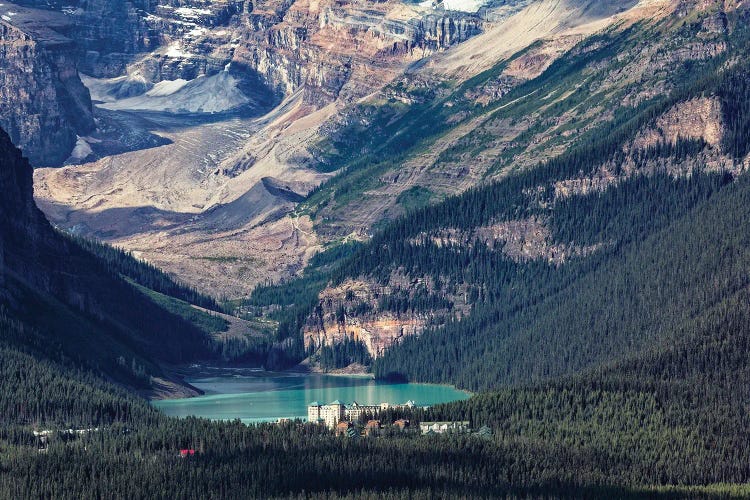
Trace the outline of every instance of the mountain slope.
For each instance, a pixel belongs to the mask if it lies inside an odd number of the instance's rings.
[[[0,135],[0,184],[3,188],[2,210],[0,215],[0,295],[5,315],[20,322],[27,331],[36,330],[53,351],[61,353],[128,385],[144,389],[153,389],[151,375],[159,385],[158,379],[165,376],[158,363],[175,363],[213,356],[212,345],[205,332],[181,317],[164,310],[122,278],[121,272],[168,292],[194,299],[198,298],[154,270],[137,263],[125,255],[102,257],[107,255],[98,246],[87,244],[89,250],[53,229],[35,204],[32,193],[32,172],[29,164],[3,131]]]
[[[652,44],[682,47],[675,40],[712,27],[718,13],[709,9],[681,22],[667,16],[654,22],[609,30],[583,41],[540,74],[499,100],[482,126],[466,134],[462,143],[437,160],[436,167],[455,162],[471,166],[481,162],[497,137],[497,125],[532,116],[540,125],[530,125],[502,155],[492,157],[489,169],[497,180],[421,210],[415,210],[374,233],[368,242],[348,250],[321,267],[314,262],[303,279],[288,285],[259,289],[247,304],[260,312],[275,302],[291,308],[286,312],[271,313],[285,325],[282,336],[293,339],[296,353],[310,353],[352,334],[370,347],[379,376],[402,375],[418,380],[449,382],[475,389],[550,378],[585,369],[678,337],[680,325],[705,311],[717,298],[734,293],[733,284],[697,298],[691,290],[708,286],[709,276],[733,272],[726,262],[692,264],[693,275],[667,257],[687,250],[692,234],[668,242],[676,248],[651,246],[677,228],[665,226],[681,218],[698,220],[710,205],[704,200],[723,190],[736,175],[741,183],[748,164],[746,148],[737,146],[748,120],[745,72],[742,56],[747,49],[746,11],[734,11],[725,31],[709,31],[692,49],[700,58],[649,48]],[[458,91],[443,99],[393,114],[394,104],[374,111],[376,124],[386,123],[377,113],[393,118],[374,133],[348,134],[336,149],[360,147],[372,152],[310,197],[305,204],[330,230],[335,228],[336,215],[361,202],[356,178],[369,182],[389,169],[398,170],[402,146],[415,137],[427,137],[417,150],[428,148],[438,124],[420,124],[417,118],[435,112],[486,113],[484,106],[466,106],[458,99],[469,91]],[[668,73],[655,73],[665,91],[632,101],[633,95],[649,89],[612,80],[607,87],[594,77],[619,73],[642,60],[634,46],[682,61]],[[615,106],[609,115],[592,118],[576,130],[574,114],[587,114],[594,100]],[[553,104],[516,101],[530,92],[562,97]],[[550,127],[567,129],[571,134],[539,133]],[[482,87],[495,72],[471,82]],[[719,248],[695,241],[695,246],[719,252]],[[653,32],[669,32],[668,38],[649,37]],[[454,102],[448,111],[437,111],[444,102]],[[603,91],[589,94],[591,85]],[[706,222],[714,230],[724,226]],[[610,92],[623,101],[611,101]]]
[[[384,174],[375,168],[360,173],[368,182],[351,189],[352,204],[339,197],[340,211],[331,205],[314,221],[293,211],[300,204],[266,189],[268,179],[301,198],[359,157],[356,145],[341,149],[342,158],[327,154],[326,145],[348,135],[347,122],[377,128],[366,112],[384,105],[383,121],[393,118],[390,108],[444,93],[478,72],[494,67],[530,45],[542,44],[517,63],[509,82],[504,78],[485,93],[501,92],[532,77],[585,36],[621,20],[619,9],[632,7],[633,2],[594,8],[601,2],[540,0],[490,2],[477,13],[450,11],[444,2],[415,4],[398,1],[330,3],[301,1],[289,3],[271,1],[249,4],[227,18],[218,14],[223,3],[184,2],[177,10],[160,3],[146,21],[165,36],[164,45],[133,57],[126,74],[108,81],[85,79],[95,98],[112,101],[96,107],[99,115],[121,115],[101,108],[132,105],[135,110],[166,100],[147,96],[156,89],[200,83],[202,73],[212,78],[230,63],[234,74],[243,73],[249,81],[256,71],[264,85],[274,89],[282,101],[264,117],[212,117],[209,125],[143,115],[147,129],[171,144],[110,156],[78,166],[40,170],[36,174],[40,206],[56,225],[127,248],[206,291],[235,298],[246,296],[257,283],[286,279],[300,270],[320,247],[352,232],[365,236],[380,219],[390,219],[402,213],[396,198],[415,185],[425,187],[438,198],[481,182],[480,168],[465,175],[460,167],[428,169],[421,154]],[[438,126],[445,134],[434,156],[479,123],[470,120]],[[488,50],[481,59],[468,56],[461,46],[471,43],[471,51]],[[258,210],[239,211],[247,199],[258,200]],[[342,181],[338,193],[357,183]],[[400,120],[392,129],[405,129],[409,125]],[[375,132],[372,139],[385,141],[387,137]],[[635,20],[653,13],[637,14],[630,11]],[[268,247],[278,249],[271,255],[262,251]],[[435,115],[440,123],[446,113]],[[95,152],[102,144],[90,144]]]

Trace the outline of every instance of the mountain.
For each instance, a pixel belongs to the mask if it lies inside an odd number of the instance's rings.
[[[52,47],[41,42],[41,26],[62,35],[89,95],[95,129],[82,137],[72,124],[58,129],[78,136],[66,167],[34,171],[34,190],[53,227],[34,203],[31,166],[6,135],[0,134],[0,461],[0,497],[233,498],[416,498],[587,497],[746,498],[750,493],[748,397],[750,181],[750,9],[745,2],[709,0],[441,2],[416,4],[395,2],[85,1],[27,1],[2,8],[9,97],[35,85],[57,89],[40,109],[3,107],[6,123],[29,123],[68,106],[59,76],[49,69]],[[343,437],[301,421],[253,425],[164,416],[136,395],[194,394],[173,375],[174,366],[201,361],[252,361],[274,368],[313,366],[322,370],[367,365],[378,379],[450,384],[475,392],[468,400],[429,408],[385,411],[382,422],[466,421],[475,432],[434,436],[385,428],[380,436]],[[92,235],[123,245],[133,254],[83,238]],[[218,304],[204,290],[234,298]]]
[[[496,2],[469,11],[451,10],[444,3],[350,2],[343,4],[299,1],[290,3],[188,2],[175,7],[165,2],[133,8],[141,21],[123,24],[145,43],[130,52],[125,66],[96,65],[96,61],[125,57],[120,41],[131,37],[104,33],[96,44],[88,40],[89,27],[81,44],[97,46],[79,53],[79,67],[93,97],[100,126],[83,158],[71,158],[69,162],[85,165],[36,172],[40,206],[56,225],[121,245],[207,292],[235,298],[247,295],[259,282],[289,278],[329,239],[313,228],[310,219],[293,215],[296,201],[332,175],[331,167],[318,168],[317,147],[337,120],[357,117],[347,110],[408,70],[483,35],[489,27],[505,23],[529,7],[526,1]],[[606,20],[617,8],[595,10],[583,6],[525,14],[545,23],[528,41],[600,16]],[[71,18],[77,26],[88,26],[89,12],[97,9],[91,1]],[[203,89],[209,87],[239,98],[207,103]],[[163,37],[156,41],[139,29],[143,23]],[[105,55],[110,35],[117,54]],[[281,185],[293,198],[267,188]],[[267,247],[278,249],[273,255],[263,255]],[[252,103],[234,108],[224,103]],[[211,109],[218,113],[183,113]],[[498,49],[492,58],[502,58],[504,52]],[[252,202],[253,210],[241,209]]]
[[[75,240],[52,228],[34,202],[32,191],[32,168],[3,131],[0,135],[0,184],[4,193],[0,218],[0,297],[3,319],[10,326],[3,336],[3,345],[40,352],[45,356],[75,361],[109,379],[145,392],[195,394],[194,390],[186,386],[164,369],[166,365],[216,357],[215,341],[208,332],[173,309],[168,310],[152,298],[157,295],[170,303],[185,300],[216,308],[215,302],[172,280],[158,270],[137,261],[123,252],[105,248],[95,243]],[[136,285],[137,281],[151,287],[153,291]]]
[[[697,219],[692,204],[728,178],[741,177],[749,162],[745,144],[747,103],[741,59],[746,50],[746,9],[718,9],[716,5],[662,6],[649,22],[634,22],[633,10],[617,24],[580,41],[538,70],[538,75],[497,91],[498,82],[507,82],[511,72],[546,48],[540,42],[454,88],[424,98],[421,87],[401,89],[412,101],[359,106],[361,120],[344,123],[329,136],[322,158],[345,169],[311,194],[296,211],[311,218],[319,234],[327,231],[335,249],[312,260],[300,281],[258,289],[247,303],[250,311],[265,312],[283,304],[285,311],[272,313],[295,346],[293,358],[313,353],[325,358],[328,349],[354,336],[376,360],[375,373],[484,389],[503,384],[545,380],[589,367],[673,338],[680,323],[712,303],[696,304],[691,290],[685,294],[660,271],[667,263],[642,248],[659,231],[671,231],[660,217]],[[361,215],[382,221],[356,244],[350,235]],[[625,268],[635,262],[655,262],[648,275]],[[696,288],[708,285],[703,274],[684,277]],[[631,277],[624,284],[607,281],[606,275]],[[727,270],[695,264],[696,274],[710,268],[718,275]],[[481,185],[450,197],[475,182]],[[658,290],[666,295],[650,295],[644,290]],[[382,212],[374,213],[374,199]]]

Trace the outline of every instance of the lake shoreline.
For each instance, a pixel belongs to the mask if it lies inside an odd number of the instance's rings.
[[[185,398],[156,400],[151,401],[152,405],[168,415],[178,417],[196,416],[216,420],[240,420],[246,422],[272,422],[281,419],[292,419],[307,415],[307,407],[313,400],[325,404],[338,399],[346,404],[356,401],[361,404],[372,405],[388,404],[400,405],[413,400],[417,406],[426,406],[468,399],[473,394],[448,385],[395,382],[377,380],[368,374],[335,374],[280,372],[266,372],[256,367],[249,369],[197,366],[187,371],[186,382],[202,391],[204,395]]]

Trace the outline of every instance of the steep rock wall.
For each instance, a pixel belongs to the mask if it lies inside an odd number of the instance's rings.
[[[84,73],[102,77],[112,77],[121,74],[134,54],[149,51],[159,45],[160,33],[149,26],[146,19],[158,4],[156,0],[18,0],[16,4],[39,9],[50,9],[65,13],[71,21],[70,35],[76,42],[75,51],[80,64],[80,68]]]
[[[7,129],[14,143],[23,149],[34,165],[54,165],[62,163],[76,144],[76,135],[84,135],[95,129],[89,93],[78,77],[75,61],[71,54],[73,43],[61,36],[38,37],[0,20],[0,66],[3,70],[0,74],[0,125]]]

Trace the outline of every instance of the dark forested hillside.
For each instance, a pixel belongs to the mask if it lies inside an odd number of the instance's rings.
[[[31,167],[4,133],[0,131],[0,184],[4,193],[0,215],[0,302],[4,316],[21,324],[25,331],[37,331],[39,345],[45,344],[68,359],[76,360],[118,381],[140,389],[150,389],[152,377],[163,377],[160,362],[177,363],[212,356],[213,347],[205,332],[189,321],[164,309],[124,279],[121,275],[132,276],[167,292],[194,297],[188,289],[171,283],[166,276],[125,256],[90,243],[82,244],[55,231],[37,208],[32,197]],[[19,346],[30,340],[16,335],[15,341]]]
[[[161,270],[148,263],[136,260],[129,252],[92,240],[80,238],[75,238],[75,243],[87,250],[100,259],[109,270],[120,274],[151,290],[213,311],[222,312],[221,308],[214,298],[202,294],[193,288],[177,282]]]
[[[500,496],[587,497],[744,498],[749,492],[743,484],[750,480],[747,410],[747,310],[735,306],[750,299],[744,291],[714,308],[694,332],[673,346],[659,349],[571,378],[475,396],[466,401],[398,415],[412,420],[469,419],[473,427],[489,426],[491,434],[425,436],[407,431],[366,438],[337,438],[321,427],[299,423],[247,425],[236,422],[213,422],[197,419],[178,420],[162,416],[141,401],[52,356],[42,362],[32,350],[21,352],[5,341],[1,350],[0,411],[4,415],[0,435],[0,497],[76,497],[222,498],[315,497],[326,498],[423,498],[446,497],[496,498]],[[52,433],[44,444],[30,432],[29,422],[42,429],[69,426],[87,430],[80,434]],[[196,449],[195,457],[179,458],[179,449]],[[18,330],[17,325],[2,320],[2,331]],[[30,473],[44,481],[29,481]]]

